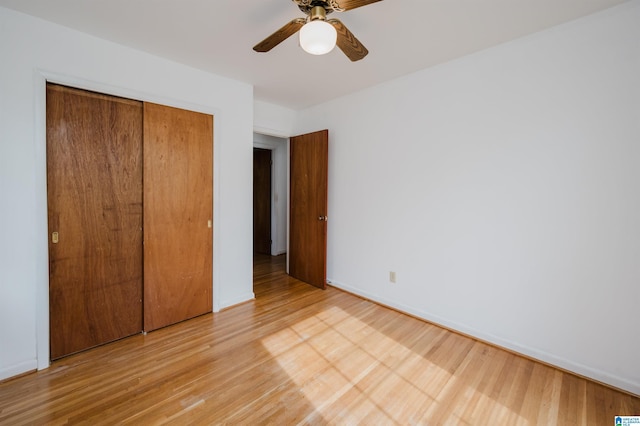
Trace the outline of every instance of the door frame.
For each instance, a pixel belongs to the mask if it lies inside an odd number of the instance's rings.
[[[222,114],[219,109],[138,91],[130,88],[110,85],[69,75],[39,69],[34,71],[34,101],[35,111],[34,134],[36,172],[34,178],[36,190],[33,196],[36,221],[33,231],[39,241],[35,249],[34,268],[36,308],[35,317],[36,351],[36,369],[41,370],[50,366],[49,298],[49,286],[48,227],[47,208],[48,204],[47,193],[46,120],[46,83],[48,82],[135,100],[154,103],[214,115],[214,121]],[[219,127],[214,125],[213,140],[213,285],[212,293],[213,303],[213,312],[219,312],[219,268],[222,263],[220,257],[220,219],[219,202],[220,197],[219,176],[220,144],[214,141],[220,140]]]
[[[286,179],[286,234],[285,238],[286,240],[286,253],[290,253],[290,186],[291,182],[290,169],[290,138],[296,135],[275,129],[264,127],[254,125],[253,130],[254,135],[259,134],[263,135],[276,137],[285,140],[285,146],[286,150],[285,155]],[[254,136],[254,140],[253,147],[275,150],[276,145],[265,142],[260,142],[256,141]],[[288,275],[290,271],[289,258],[287,254],[286,261],[285,271]],[[274,165],[272,165],[272,194],[274,190],[273,183],[273,177],[276,164],[276,160],[274,159]],[[272,221],[275,216],[273,212],[274,204],[272,202]],[[272,235],[274,234],[274,230],[272,227]]]

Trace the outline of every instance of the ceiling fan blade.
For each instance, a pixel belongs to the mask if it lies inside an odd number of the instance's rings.
[[[298,18],[291,21],[252,48],[257,52],[268,52],[276,46],[294,34],[306,23],[306,19],[302,18]]]
[[[346,27],[342,22],[337,19],[331,19],[326,21],[335,27],[337,34],[337,45],[351,61],[357,61],[363,59],[368,54],[368,50],[366,48]]]
[[[371,4],[383,0],[334,0],[327,3],[335,3],[337,6],[336,11],[345,11],[350,10]]]

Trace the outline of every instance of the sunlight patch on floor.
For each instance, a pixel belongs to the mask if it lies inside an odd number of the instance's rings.
[[[373,327],[337,307],[333,307],[279,332],[262,339],[262,343],[316,410],[300,423],[322,420],[329,422],[349,423],[376,422],[407,424],[423,424],[434,417],[442,417],[456,424],[465,424],[464,414],[448,406],[453,392],[456,400],[460,398],[468,399],[482,405],[489,403],[496,405],[495,401],[468,386],[460,384],[455,376],[407,348]],[[511,424],[523,424],[523,420],[503,406],[496,414],[496,418],[513,420]]]

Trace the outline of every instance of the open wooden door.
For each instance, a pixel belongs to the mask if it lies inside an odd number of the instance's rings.
[[[328,129],[290,138],[290,231],[289,254],[289,275],[322,289],[326,287],[327,210],[328,171]]]
[[[141,332],[142,322],[142,103],[56,85],[48,84],[46,106],[47,170],[50,282],[50,358],[54,359]]]
[[[144,107],[144,331],[150,331],[212,311],[212,268],[213,148],[213,116],[145,102]]]

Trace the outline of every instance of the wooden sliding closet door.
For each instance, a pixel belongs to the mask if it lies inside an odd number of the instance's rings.
[[[212,189],[213,175],[213,116],[154,104],[144,103],[144,330],[149,331],[212,311],[212,216],[213,194]]]
[[[54,359],[137,333],[142,332],[142,103],[134,101],[48,84],[46,106],[48,214],[50,279],[50,357]]]

